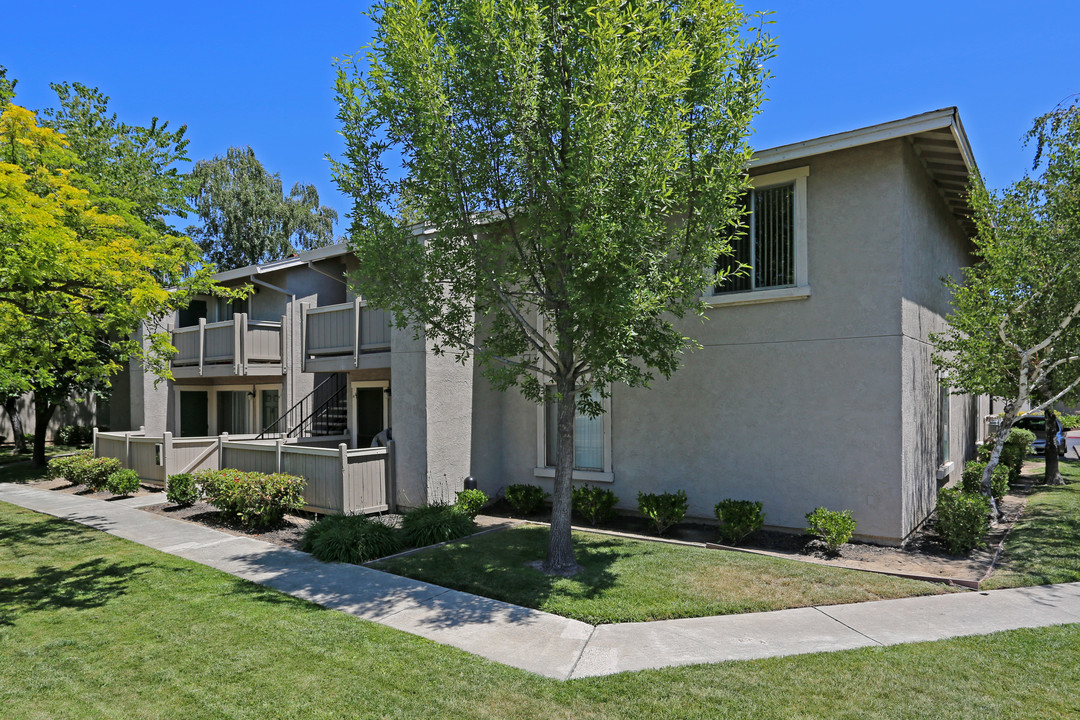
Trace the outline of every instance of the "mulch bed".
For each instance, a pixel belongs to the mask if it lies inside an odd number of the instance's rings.
[[[245,529],[242,525],[224,519],[220,511],[212,505],[202,502],[186,507],[169,504],[149,505],[140,509],[166,517],[196,523],[231,534],[253,538],[285,547],[299,549],[302,537],[307,527],[315,521],[315,516],[286,515],[282,522],[261,532],[253,532]]]

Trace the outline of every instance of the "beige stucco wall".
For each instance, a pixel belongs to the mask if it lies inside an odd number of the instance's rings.
[[[711,518],[713,504],[726,497],[762,500],[769,526],[804,528],[804,515],[818,505],[854,511],[860,537],[898,543],[929,512],[936,471],[917,464],[925,449],[915,439],[936,441],[936,391],[927,393],[928,408],[912,398],[933,389],[925,327],[911,327],[913,311],[924,325],[938,323],[944,310],[939,280],[964,254],[939,199],[928,196],[906,141],[896,140],[755,170],[762,173],[809,165],[807,196],[809,299],[712,308],[707,323],[687,322],[683,329],[705,347],[686,356],[685,365],[669,381],[657,380],[651,389],[614,388],[611,406],[613,489],[625,510],[635,508],[637,491],[686,489],[692,516]],[[483,385],[474,412],[474,473],[489,494],[518,481],[550,486],[550,481],[536,477],[537,409],[514,392],[496,394]],[[964,435],[964,399],[956,399],[954,444]],[[951,246],[945,257],[921,257],[923,243]],[[501,445],[501,465],[481,447],[489,436]],[[932,303],[929,313],[908,306]],[[910,233],[919,233],[918,244],[907,240]]]

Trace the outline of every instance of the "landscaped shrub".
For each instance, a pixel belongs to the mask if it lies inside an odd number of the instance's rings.
[[[718,528],[721,539],[727,544],[736,545],[748,535],[760,529],[764,523],[763,504],[759,501],[752,501],[729,499],[725,499],[716,504],[714,512],[719,524]]]
[[[200,499],[202,492],[194,477],[187,473],[180,473],[169,476],[166,489],[166,498],[170,502],[183,507],[192,505]]]
[[[489,501],[489,497],[482,491],[478,489],[465,489],[456,493],[456,506],[460,512],[473,519],[478,515],[481,510]]]
[[[850,510],[840,511],[831,511],[823,507],[819,507],[805,516],[808,523],[807,532],[816,536],[826,544],[827,550],[831,553],[837,553],[842,545],[849,541],[857,525]]]
[[[1010,472],[1009,482],[1015,482],[1019,478],[1023,463],[1035,438],[1034,433],[1028,430],[1014,427],[1010,429],[1009,434],[1003,446],[999,462],[1009,468]],[[985,463],[989,460],[994,444],[992,440],[979,447],[977,453],[977,459]]]
[[[618,497],[609,489],[588,485],[572,488],[572,512],[582,517],[590,524],[595,526],[611,518],[616,514],[614,508],[618,501]]]
[[[83,446],[88,445],[92,442],[93,436],[93,428],[75,425],[68,425],[60,428],[56,433],[54,440],[57,445],[78,446]]]
[[[140,480],[136,471],[131,469],[120,469],[109,475],[106,481],[105,486],[106,490],[111,493],[117,495],[129,495],[138,491],[140,487]]]
[[[403,541],[408,545],[415,547],[422,547],[459,538],[474,533],[477,526],[473,519],[452,505],[437,503],[408,510],[403,515],[401,527]]]
[[[962,472],[961,485],[963,492],[971,494],[981,494],[982,477],[987,463],[977,460],[967,462]],[[993,471],[991,479],[991,491],[995,501],[999,503],[1008,491],[1011,469],[1000,462]]]
[[[52,458],[47,465],[47,474],[50,479],[63,479],[67,480],[73,484],[77,482],[72,479],[73,469],[77,464],[82,463],[91,457],[90,451],[82,451],[77,453]]]
[[[674,493],[647,494],[639,492],[637,498],[639,511],[644,515],[652,519],[658,534],[662,534],[671,526],[679,522],[683,519],[688,508],[688,501],[685,491],[679,490]]]
[[[388,525],[360,515],[330,515],[309,526],[302,537],[301,549],[326,562],[360,563],[394,554],[401,549],[402,543],[399,531]]]
[[[541,509],[548,494],[540,487],[527,484],[515,484],[507,487],[505,491],[505,498],[519,515],[531,515]]]
[[[252,529],[263,529],[281,522],[286,512],[301,510],[305,504],[302,493],[306,481],[301,477],[283,474],[266,474],[228,469],[201,472],[196,474],[196,479],[208,501],[220,510],[225,517]]]
[[[67,479],[74,484],[83,484],[95,491],[104,490],[109,476],[122,468],[120,461],[114,458],[100,457],[95,458],[87,454],[82,456],[69,466],[69,475]]]
[[[937,516],[935,527],[939,536],[951,553],[964,554],[981,545],[988,529],[990,505],[988,499],[980,494],[966,493],[954,488],[946,488],[938,492]]]

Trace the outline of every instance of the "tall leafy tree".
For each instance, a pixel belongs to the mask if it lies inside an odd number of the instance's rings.
[[[1031,173],[999,193],[988,190],[980,180],[969,191],[977,225],[975,251],[979,261],[966,272],[962,282],[948,280],[954,298],[949,331],[934,337],[936,362],[946,371],[944,382],[961,391],[1003,398],[1006,406],[983,479],[983,493],[990,497],[990,479],[1008,433],[1026,404],[1033,411],[1050,410],[1055,402],[1075,395],[1080,383],[1080,154],[1080,108],[1074,103],[1037,118],[1025,141],[1037,146]],[[1053,449],[1052,434],[1048,436],[1047,454]]]
[[[737,200],[746,187],[747,135],[762,100],[763,62],[772,52],[772,42],[730,1],[627,3],[620,0],[537,2],[533,0],[387,0],[374,5],[376,36],[360,63],[351,57],[340,64],[337,87],[347,153],[334,167],[338,186],[355,198],[350,244],[362,262],[356,281],[370,302],[395,311],[398,322],[422,329],[438,351],[474,357],[497,389],[515,387],[538,404],[551,392],[557,403],[558,431],[552,521],[545,570],[563,575],[577,571],[569,527],[575,412],[598,415],[614,383],[645,387],[657,372],[666,377],[678,369],[681,353],[693,345],[672,321],[703,310],[699,294],[711,281],[717,255],[729,249],[724,232],[740,220]],[[419,239],[394,221],[421,216],[435,232]]]
[[[9,102],[0,116],[0,396],[33,391],[35,411],[34,461],[42,465],[45,460],[45,433],[55,408],[73,392],[107,388],[108,379],[130,358],[138,358],[161,377],[168,377],[169,338],[166,332],[154,332],[155,320],[188,303],[196,292],[215,292],[210,267],[189,271],[200,259],[199,249],[188,238],[163,232],[142,217],[141,206],[127,198],[108,195],[94,178],[80,171],[85,165],[60,133],[38,125],[34,113]],[[142,325],[148,326],[150,341],[148,349],[131,336]]]
[[[202,225],[189,227],[187,231],[197,241],[209,260],[222,269],[231,269],[283,257],[298,251],[328,245],[333,241],[333,225],[338,216],[334,209],[320,205],[315,185],[295,184],[287,197],[283,192],[282,181],[277,173],[268,173],[250,147],[231,147],[224,156],[198,162],[191,175],[192,183],[190,199]]]

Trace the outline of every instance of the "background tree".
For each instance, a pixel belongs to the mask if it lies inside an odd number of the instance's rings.
[[[537,404],[551,391],[557,404],[558,436],[551,530],[545,570],[565,574],[577,569],[569,533],[575,411],[598,415],[613,383],[645,387],[657,371],[666,378],[679,367],[681,353],[693,344],[673,324],[674,319],[704,310],[698,296],[711,282],[717,256],[728,248],[724,233],[740,218],[735,202],[747,186],[745,170],[750,154],[745,138],[762,100],[763,62],[772,52],[771,40],[751,28],[737,4],[713,1],[627,3],[617,0],[581,2],[392,0],[375,5],[376,38],[365,56],[367,71],[350,58],[340,65],[337,86],[347,154],[333,166],[341,189],[355,198],[350,241],[362,264],[355,282],[373,304],[395,311],[398,323],[421,328],[437,349],[475,358],[496,388],[516,387]],[[419,214],[436,232],[418,240],[394,218]]]
[[[250,148],[231,147],[224,156],[198,162],[191,175],[190,199],[202,225],[188,227],[187,232],[196,239],[209,261],[224,270],[281,258],[301,250],[328,245],[333,241],[333,225],[338,216],[334,209],[320,205],[315,185],[295,184],[288,196],[284,196],[280,175],[267,172]]]
[[[991,192],[977,179],[969,192],[977,226],[975,245],[978,263],[967,270],[962,283],[947,281],[954,295],[949,331],[934,337],[936,348],[935,361],[946,371],[944,382],[960,391],[1004,398],[1005,409],[983,480],[983,493],[990,497],[990,479],[1008,433],[1026,403],[1033,412],[1050,410],[1055,403],[1074,394],[1080,383],[1080,222],[1080,110],[1075,103],[1038,118],[1024,141],[1037,144],[1032,172],[1002,192]],[[1053,432],[1047,436],[1047,455],[1053,451]]]
[[[9,395],[33,391],[35,410],[34,462],[45,464],[45,433],[55,408],[75,391],[101,390],[129,358],[137,357],[161,377],[168,377],[169,334],[150,330],[148,349],[130,336],[143,324],[150,328],[165,314],[188,303],[196,292],[215,292],[210,267],[189,272],[200,259],[199,250],[188,238],[161,232],[143,219],[135,201],[105,194],[95,180],[79,171],[84,165],[57,131],[38,126],[34,113],[9,103],[0,116],[0,395]]]

